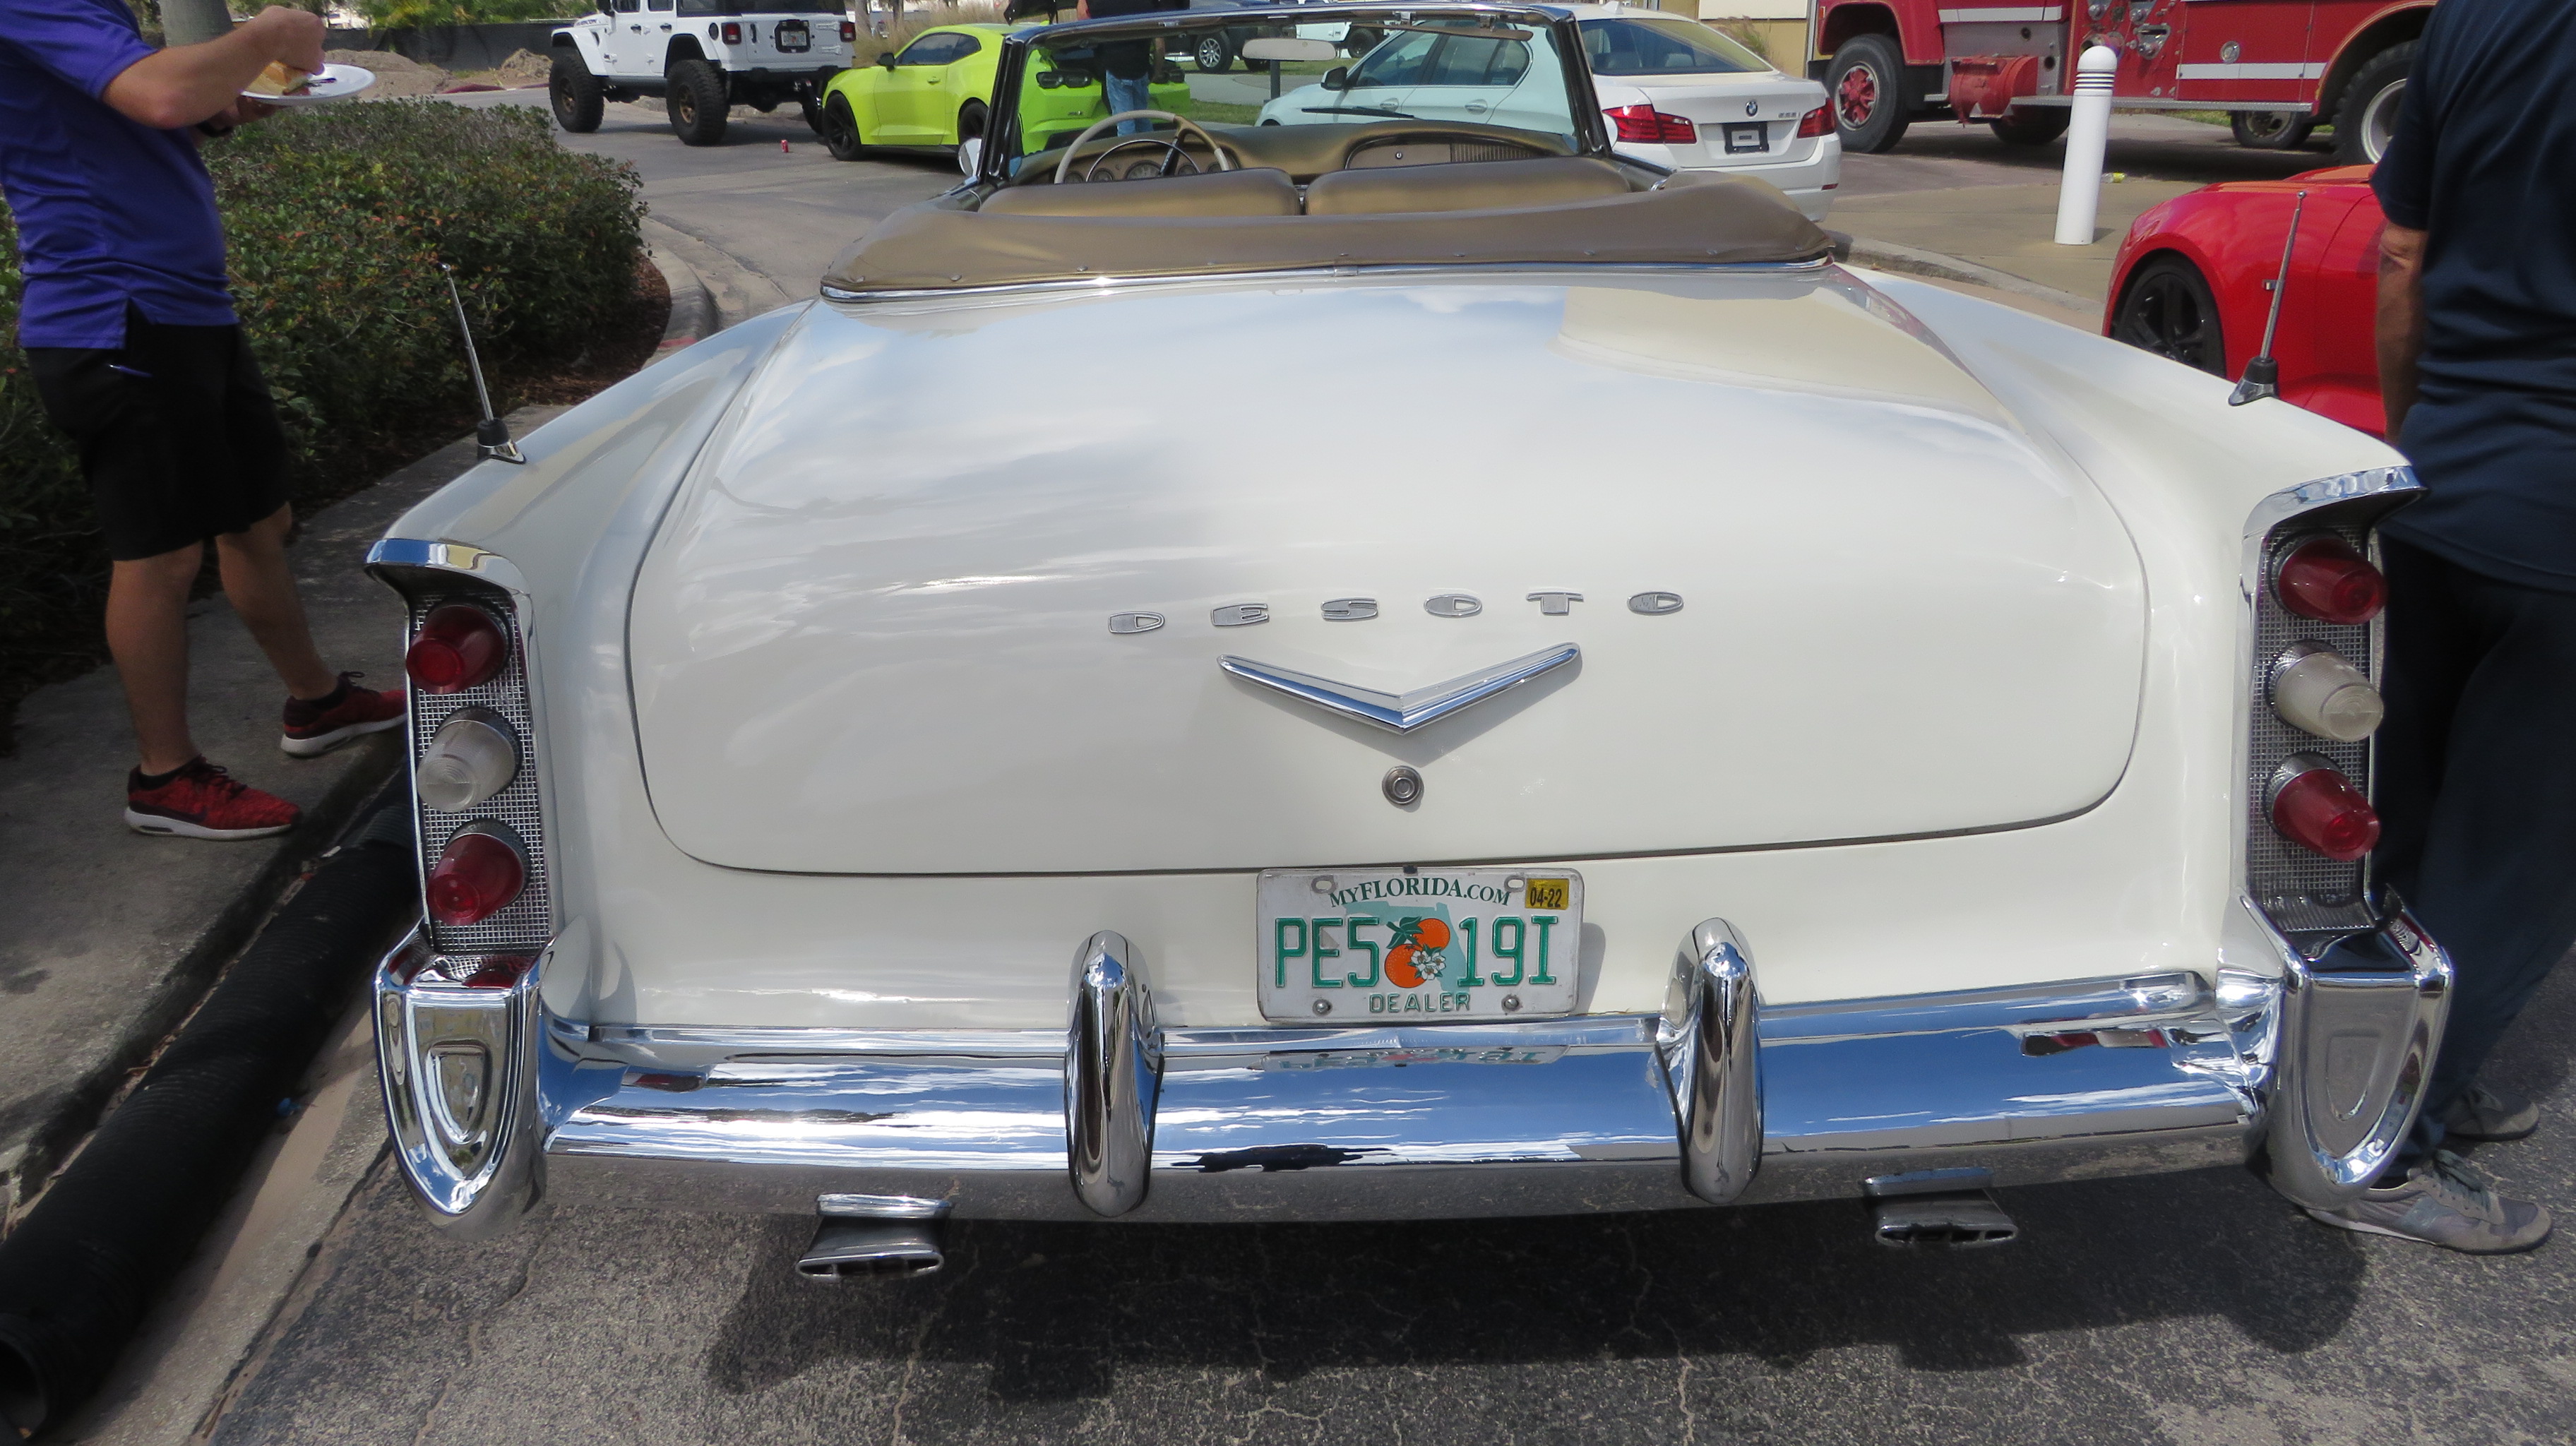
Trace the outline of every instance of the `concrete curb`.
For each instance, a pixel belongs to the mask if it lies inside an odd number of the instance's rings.
[[[703,339],[721,328],[713,296],[694,268],[666,247],[647,247],[647,254],[666,282],[671,304],[665,330],[655,352],[656,359]]]
[[[2023,296],[2078,313],[2098,315],[2103,308],[2091,300],[1987,266],[1948,255],[1891,242],[1854,237],[1850,259],[1854,264],[1989,288]]]
[[[714,314],[709,334],[798,300],[769,279],[713,244],[664,221],[648,216],[643,222],[642,233],[658,264],[666,257],[686,265],[712,301]]]

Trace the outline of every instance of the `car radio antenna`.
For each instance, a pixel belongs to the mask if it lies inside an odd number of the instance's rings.
[[[460,292],[454,282],[452,265],[442,261],[438,263],[451,296],[480,410],[476,433],[479,454],[482,458],[524,465],[526,459],[513,441],[506,421],[495,415]]]
[[[2259,353],[2248,362],[2242,378],[2229,399],[2230,406],[2240,406],[2262,398],[2278,398],[2278,364],[2273,355],[2274,338],[2290,273],[2306,192],[2301,190],[2296,197],[2278,274],[2272,284],[2270,305]]]

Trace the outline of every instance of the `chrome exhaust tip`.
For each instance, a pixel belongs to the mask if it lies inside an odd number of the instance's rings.
[[[887,1279],[921,1275],[938,1270],[944,1262],[940,1223],[936,1220],[825,1218],[795,1268],[810,1279],[831,1282],[855,1278]]]
[[[1872,1202],[1874,1234],[1881,1245],[1900,1248],[1928,1247],[1958,1249],[2008,1244],[2018,1236],[2018,1225],[1985,1191],[1979,1191],[1901,1196]]]
[[[1971,1167],[1939,1169],[1876,1177],[1863,1181],[1863,1191],[1871,1210],[1873,1233],[1880,1244],[1894,1248],[1973,1248],[2006,1244],[2018,1237],[2018,1226],[1984,1187],[1992,1180],[1990,1170]]]

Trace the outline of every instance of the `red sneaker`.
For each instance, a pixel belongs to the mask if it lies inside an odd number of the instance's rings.
[[[290,697],[285,706],[281,748],[291,756],[312,757],[327,753],[361,735],[397,728],[406,720],[407,694],[401,690],[374,690],[356,686],[353,681],[361,673],[340,674],[340,687],[333,697],[308,702]]]
[[[154,787],[146,788],[139,768],[130,772],[125,823],[139,833],[229,841],[253,839],[284,833],[300,820],[300,809],[285,800],[232,779],[224,769],[198,757]]]

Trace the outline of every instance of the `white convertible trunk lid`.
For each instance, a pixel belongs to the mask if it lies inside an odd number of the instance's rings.
[[[1653,280],[1612,276],[1582,284],[1337,282],[1163,287],[1097,300],[816,307],[769,361],[675,503],[636,581],[629,640],[639,735],[657,817],[678,846],[706,862],[767,870],[868,873],[1078,872],[1557,858],[1878,839],[2015,826],[2083,811],[2115,786],[2136,730],[2146,600],[2130,540],[2097,491],[1886,300],[1835,278]],[[1223,654],[1398,695],[1569,642],[1582,656],[1509,693],[1403,735],[1342,718],[1220,670]],[[1421,801],[1390,805],[1380,781],[1397,764],[1421,771]],[[1326,602],[1374,598],[1374,619],[1328,622]],[[1268,622],[1219,628],[1214,610],[1260,603]],[[1426,612],[1435,594],[1478,599],[1471,617]],[[1164,616],[1155,631],[1113,633],[1113,614]],[[1632,611],[1632,595],[1676,595],[1679,611]],[[1580,594],[1553,615],[1533,592]]]

